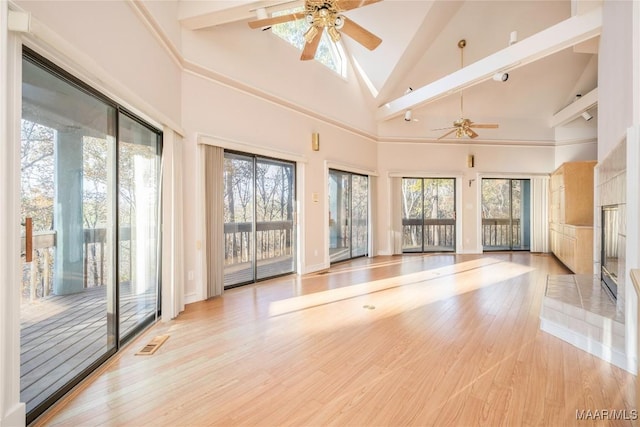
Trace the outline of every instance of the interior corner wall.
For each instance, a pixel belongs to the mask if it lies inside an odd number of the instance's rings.
[[[298,272],[307,273],[329,267],[329,261],[325,255],[325,229],[328,225],[328,199],[327,186],[324,175],[326,162],[341,164],[354,169],[373,171],[377,169],[376,143],[365,136],[359,135],[258,97],[190,72],[184,72],[182,82],[183,94],[182,98],[183,124],[187,134],[184,149],[185,169],[184,173],[185,203],[184,217],[185,225],[185,269],[189,278],[186,284],[186,303],[197,300],[202,292],[202,274],[196,261],[201,258],[201,248],[198,244],[198,225],[197,193],[199,174],[195,167],[186,166],[198,164],[198,134],[233,142],[250,152],[268,153],[275,158],[284,155],[304,159],[304,182],[301,194],[297,194],[298,199],[304,206],[304,215],[301,233],[304,237],[301,250],[304,255]],[[311,136],[314,131],[320,133],[320,151],[312,151]],[[314,202],[313,193],[318,195],[319,202]]]
[[[551,173],[554,169],[554,146],[524,146],[516,145],[494,146],[469,143],[399,143],[378,143],[379,195],[377,233],[379,237],[378,252],[382,254],[391,254],[400,252],[396,236],[402,231],[398,229],[398,214],[391,209],[399,210],[401,205],[392,203],[390,209],[387,201],[394,197],[393,182],[397,176],[411,177],[416,176],[463,177],[459,186],[462,190],[461,205],[456,207],[458,221],[462,221],[462,232],[461,247],[456,248],[458,253],[482,253],[478,218],[481,214],[479,191],[482,177],[503,177],[508,176],[524,178]],[[467,159],[468,155],[474,155],[474,168],[467,167]]]
[[[564,162],[584,161],[597,160],[598,152],[598,144],[596,140],[593,141],[575,144],[559,145],[555,147],[555,155],[554,170],[561,166]]]

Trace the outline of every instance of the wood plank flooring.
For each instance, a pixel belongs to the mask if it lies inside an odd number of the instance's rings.
[[[547,275],[568,272],[551,256],[522,253],[494,253],[483,255],[418,255],[359,259],[334,266],[328,273],[300,277],[290,276],[227,291],[223,297],[192,304],[175,320],[156,324],[38,421],[34,425],[219,426],[253,425],[260,426],[362,426],[435,425],[439,426],[600,425],[635,425],[630,419],[577,421],[576,411],[626,410],[624,419],[633,417],[636,377],[539,330],[539,314]],[[164,334],[171,336],[153,356],[133,356],[152,337]]]

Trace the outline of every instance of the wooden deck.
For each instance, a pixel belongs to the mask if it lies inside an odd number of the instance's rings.
[[[105,287],[93,287],[79,293],[63,296],[50,296],[31,303],[24,303],[21,308],[21,400],[26,403],[28,412],[34,408],[67,383],[75,376],[114,346],[113,338],[109,339],[107,328],[107,304]],[[125,336],[131,330],[144,318],[154,313],[155,298],[147,295],[132,296],[128,285],[121,285],[121,336]]]
[[[301,276],[291,275],[227,291],[222,297],[191,304],[174,320],[157,323],[32,426],[120,425],[125,426],[400,426],[557,426],[636,425],[631,419],[578,421],[577,411],[625,410],[629,418],[635,409],[635,376],[540,330],[539,317],[548,274],[564,274],[568,271],[552,256],[523,253],[500,253],[480,255],[449,254],[362,258],[333,266],[326,273]],[[134,355],[151,337],[168,334],[170,338],[153,356],[141,357]]]

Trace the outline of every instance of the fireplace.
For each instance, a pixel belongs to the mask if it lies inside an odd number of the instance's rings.
[[[619,222],[618,213],[618,207],[614,205],[602,207],[602,229],[601,252],[601,280],[603,288],[615,299],[617,299],[618,273],[619,239],[618,226]]]

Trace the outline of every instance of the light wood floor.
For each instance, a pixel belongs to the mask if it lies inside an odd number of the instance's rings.
[[[631,421],[576,421],[576,410],[635,410],[635,377],[628,373],[539,330],[539,313],[547,275],[568,273],[553,257],[526,253],[480,255],[418,255],[355,260],[332,267],[329,273],[299,277],[291,276],[228,291],[224,297],[189,305],[183,314],[169,323],[158,323],[54,409],[36,421],[36,425],[118,425],[180,426],[203,425],[317,426],[480,425],[492,426],[631,425]],[[133,356],[147,341],[159,334],[171,335],[154,356]]]

